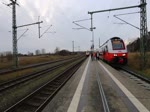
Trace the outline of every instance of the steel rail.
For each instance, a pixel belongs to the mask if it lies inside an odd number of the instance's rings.
[[[62,61],[71,59],[75,58],[79,58],[78,57],[74,57],[72,58],[66,59],[62,59],[54,61],[45,62],[45,63],[34,64],[26,66],[20,67],[21,68],[12,69],[8,69],[3,71],[3,70],[0,71],[0,75],[4,75],[5,74],[19,71],[31,68],[38,67],[50,64]]]
[[[99,90],[101,97],[103,105],[104,111],[105,112],[110,112],[110,111],[106,97],[105,93],[103,89],[103,86],[102,86],[100,77],[98,73],[97,68],[96,69],[96,73],[97,71],[96,76],[97,81],[99,89]]]
[[[150,84],[150,79],[147,78],[141,75],[130,70],[124,67],[119,67],[120,69],[129,73],[142,80]]]
[[[71,77],[78,69],[84,60],[85,58],[81,60],[77,63],[71,66],[62,73],[57,75],[51,80],[33,92],[29,94],[29,95],[25,97],[21,100],[9,108],[4,111],[5,112],[15,112],[20,110],[21,111],[32,112],[30,111],[35,112],[41,112],[50,101],[63,86]]]
[[[51,67],[49,67],[43,70],[41,70],[37,72],[26,75],[23,76],[9,81],[5,82],[1,84],[0,85],[0,92],[2,92],[8,89],[18,85],[19,84],[23,83],[27,81],[32,80],[36,78],[41,76],[42,75],[50,72],[56,69],[59,69],[57,68],[65,65],[63,64],[67,64],[71,62],[76,60],[77,59],[73,59],[71,60],[67,60],[66,62],[58,63],[58,64]]]

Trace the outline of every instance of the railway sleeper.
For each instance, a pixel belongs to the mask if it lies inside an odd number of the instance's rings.
[[[56,86],[57,86],[57,87],[61,85],[61,82],[54,82],[51,84]]]
[[[21,105],[20,108],[14,109],[16,110],[12,112],[33,112],[38,108],[31,105],[27,104],[24,105]]]
[[[27,101],[23,104],[21,105],[29,105],[37,108],[38,107],[42,104],[40,103],[43,103],[43,99],[39,98],[35,98],[35,97]]]
[[[55,82],[52,83],[57,83],[61,84],[64,80],[65,79],[57,79],[56,81],[55,79]]]
[[[40,93],[48,95],[52,94],[52,91],[44,91],[46,90],[40,92]]]
[[[40,91],[40,94],[33,97],[37,99],[43,100],[47,99],[48,96],[50,96],[50,94],[41,93]]]
[[[48,85],[48,87],[54,89],[52,90],[56,90],[59,86],[57,85],[52,84]]]
[[[49,91],[52,92],[56,90],[57,89],[47,87],[43,89],[47,90],[45,91]]]

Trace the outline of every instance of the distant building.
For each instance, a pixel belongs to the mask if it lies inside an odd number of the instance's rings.
[[[40,50],[36,50],[35,53],[36,55],[40,55],[41,54]]]
[[[42,49],[41,52],[41,54],[46,54],[46,50],[44,49]]]

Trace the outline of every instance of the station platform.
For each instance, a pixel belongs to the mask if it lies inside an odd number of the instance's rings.
[[[52,100],[45,108],[42,112],[150,112],[150,91],[149,91],[142,87],[141,86],[137,87],[136,82],[131,80],[130,80],[128,75],[122,75],[120,71],[116,71],[115,69],[103,62],[99,60],[99,61],[96,60],[92,61],[90,57],[89,57],[78,70],[64,86],[57,94]],[[103,95],[103,91],[104,93],[104,98]],[[127,91],[126,87],[128,87]],[[139,93],[139,89],[141,90]],[[139,97],[140,94],[140,99]],[[108,105],[108,110],[107,108]]]

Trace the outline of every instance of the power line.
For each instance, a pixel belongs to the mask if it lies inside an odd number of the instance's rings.
[[[130,13],[118,14],[114,16],[120,16],[133,14],[140,13],[139,11],[137,12],[132,12]]]
[[[131,26],[139,30],[140,30],[140,28],[128,22],[127,22],[124,20],[120,18],[115,15],[113,16],[118,19]]]
[[[18,41],[22,36],[23,38],[24,34],[30,29],[26,29],[24,33],[21,35],[20,36],[17,40]]]
[[[53,26],[51,25],[42,33],[43,34],[39,36],[41,37],[38,38],[41,38],[46,32],[47,34],[47,31]]]
[[[139,11],[137,12],[126,13],[114,15],[115,18],[120,19],[118,20],[125,22],[123,23],[115,23],[113,24],[118,24],[122,25],[123,24],[127,24],[139,30],[140,30],[140,28],[122,19],[117,16],[122,16],[134,14],[141,13]]]
[[[90,31],[91,30],[77,23],[75,21],[73,21],[74,24],[80,27],[79,29],[85,29]],[[78,28],[77,28],[78,29]]]
[[[84,21],[91,20],[90,17],[89,19],[85,19],[74,21],[75,22],[80,22]]]

